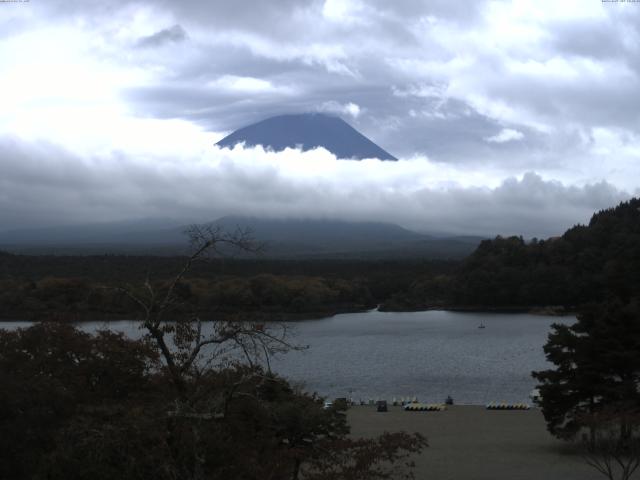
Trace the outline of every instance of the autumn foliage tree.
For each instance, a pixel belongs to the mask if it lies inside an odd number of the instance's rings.
[[[54,323],[47,323],[11,332],[0,330],[0,429],[0,478],[13,479],[32,478],[43,464],[45,456],[56,448],[60,433],[88,409],[110,409],[116,406],[124,408],[153,389],[151,373],[157,363],[157,354],[147,342],[128,340],[121,335],[106,331],[91,335],[82,332],[69,325]]]
[[[351,439],[345,415],[341,410],[323,408],[321,398],[295,390],[283,379],[257,366],[241,365],[200,371],[200,377],[185,379],[187,396],[175,387],[173,377],[158,362],[158,352],[147,342],[130,340],[109,331],[90,336],[68,325],[44,323],[11,332],[0,331],[0,377],[3,387],[0,391],[0,476],[9,480],[28,478],[67,479],[164,479],[187,478],[290,479],[303,478],[324,479],[411,478],[411,456],[427,445],[423,437],[401,433],[388,434],[376,439]]]

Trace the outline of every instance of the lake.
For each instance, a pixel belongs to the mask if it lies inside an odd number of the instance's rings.
[[[442,402],[448,394],[459,404],[485,404],[492,401],[519,402],[528,401],[528,395],[536,384],[530,375],[530,371],[548,368],[542,348],[552,323],[574,323],[575,317],[553,317],[525,314],[506,314],[439,311],[413,312],[370,312],[337,315],[332,317],[288,324],[295,343],[309,345],[307,350],[290,352],[272,359],[272,369],[297,383],[304,383],[306,389],[328,397],[349,397],[360,400],[414,397],[426,402]],[[119,321],[108,323],[110,329],[122,331],[134,338],[140,335],[137,322]],[[88,322],[80,325],[83,330],[90,331],[105,326],[104,322]],[[0,324],[0,328],[14,328],[25,323],[9,322]],[[486,328],[477,328],[481,322]]]

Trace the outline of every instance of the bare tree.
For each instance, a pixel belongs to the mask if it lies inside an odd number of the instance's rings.
[[[235,252],[256,253],[261,251],[262,246],[256,243],[249,230],[238,228],[230,233],[218,226],[208,225],[193,225],[185,231],[191,246],[191,253],[178,273],[166,283],[158,284],[146,279],[142,288],[135,288],[129,285],[117,288],[139,306],[143,316],[141,325],[158,348],[181,400],[186,401],[189,393],[187,387],[190,381],[198,378],[204,370],[214,368],[225,360],[242,358],[243,362],[251,366],[263,363],[270,369],[269,359],[273,354],[299,348],[288,342],[286,324],[266,325],[257,322],[220,319],[205,324],[196,312],[186,315],[170,316],[179,308],[184,307],[185,303],[178,292],[185,277],[196,263],[204,261],[212,256],[225,256]]]
[[[266,377],[256,368],[243,369],[244,374],[221,391],[214,391],[207,381],[199,381],[213,370],[221,370],[231,364],[255,366],[264,362],[270,371],[269,357],[276,353],[299,348],[288,342],[286,325],[269,325],[248,321],[236,321],[224,319],[204,323],[195,311],[189,315],[171,315],[186,305],[179,292],[181,284],[194,265],[211,257],[231,254],[235,252],[258,253],[262,247],[253,240],[250,230],[238,228],[230,233],[217,226],[209,225],[193,225],[185,231],[191,246],[191,253],[178,273],[167,282],[158,284],[146,279],[142,287],[123,286],[118,289],[139,306],[142,314],[141,326],[159,350],[176,392],[173,406],[168,413],[168,429],[179,428],[188,428],[192,439],[189,451],[192,466],[184,475],[195,480],[204,478],[206,450],[202,437],[207,428],[202,422],[224,418],[227,406],[235,395],[248,395],[241,386],[263,381],[276,381],[273,376]],[[185,455],[177,449],[175,456]]]
[[[592,433],[589,437],[586,433],[582,441],[583,457],[587,464],[591,466],[610,480],[629,480],[640,466],[640,438],[639,434],[640,416],[637,407],[617,408],[611,407],[603,411],[589,415],[584,421]]]

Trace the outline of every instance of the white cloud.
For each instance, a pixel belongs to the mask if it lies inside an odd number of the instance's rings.
[[[341,115],[349,116],[355,119],[359,117],[362,112],[360,106],[352,102],[344,104],[334,101],[329,101],[321,104],[317,109],[322,112],[335,113]]]
[[[503,128],[498,134],[491,136],[485,138],[486,141],[492,143],[503,143],[520,140],[524,138],[524,134],[517,130],[507,128]]]
[[[207,88],[229,90],[244,93],[260,94],[263,93],[291,93],[291,88],[280,86],[275,86],[271,81],[253,77],[246,77],[231,75],[225,75],[207,83]]]
[[[350,23],[356,23],[363,20],[361,16],[365,6],[358,0],[325,0],[322,9],[322,13],[323,17],[331,21]]]
[[[260,148],[210,149],[202,155],[127,155],[120,152],[83,158],[46,143],[25,143],[7,137],[0,139],[0,156],[6,173],[0,179],[0,223],[4,228],[155,217],[204,222],[228,214],[265,216],[385,221],[424,231],[446,231],[463,234],[523,234],[527,236],[544,236],[558,234],[577,222],[586,222],[594,210],[613,205],[630,195],[605,182],[574,186],[544,179],[536,173],[498,179],[494,172],[462,170],[433,162],[423,157],[386,162],[373,159],[360,161],[339,160],[322,148],[305,152],[291,149],[276,153]]]

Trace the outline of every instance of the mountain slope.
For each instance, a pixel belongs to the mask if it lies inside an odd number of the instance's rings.
[[[265,219],[246,217],[224,217],[213,223],[231,231],[237,227],[246,227],[250,229],[257,241],[266,242],[268,251],[284,249],[310,253],[378,250],[392,248],[425,239],[430,237],[402,228],[398,225],[378,222],[352,222],[336,220],[292,219]]]
[[[184,236],[180,233],[183,229],[180,222],[167,219],[141,219],[133,221],[109,222],[78,225],[66,225],[47,227],[17,229],[0,232],[0,246],[64,246],[77,245],[144,244],[174,244],[184,241]]]
[[[323,147],[339,158],[352,159],[377,158],[383,160],[397,160],[394,156],[384,150],[356,130],[340,118],[318,113],[296,114],[276,116],[237,130],[217,143],[218,146],[230,148],[239,143],[243,143],[247,146],[254,146],[259,145],[279,151],[289,147],[294,148],[300,145],[304,151],[319,147]]]

